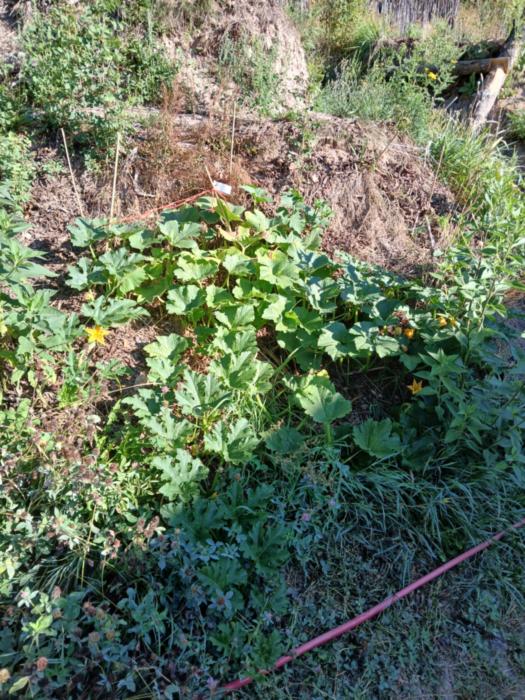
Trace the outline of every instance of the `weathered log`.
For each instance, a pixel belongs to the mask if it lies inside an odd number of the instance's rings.
[[[501,57],[508,58],[506,69],[501,65],[497,65],[488,75],[481,87],[476,106],[471,121],[471,126],[474,131],[478,131],[486,121],[496,102],[509,72],[511,71],[518,58],[523,47],[524,39],[523,34],[517,37],[515,31],[513,30],[503,49]]]
[[[500,56],[493,58],[488,58],[473,60],[464,60],[458,61],[455,65],[455,73],[461,76],[474,74],[478,73],[485,74],[489,73],[499,67],[503,68],[505,72],[509,71],[509,56]]]

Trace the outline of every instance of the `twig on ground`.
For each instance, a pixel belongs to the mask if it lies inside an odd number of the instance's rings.
[[[110,211],[110,218],[109,216],[110,224],[113,220],[114,216],[114,208],[116,195],[116,191],[118,171],[118,167],[120,146],[120,132],[117,133],[116,149],[114,169],[112,191]]]
[[[77,201],[80,213],[83,218],[84,216],[84,211],[82,203],[79,192],[77,186],[71,162],[68,149],[66,136],[63,128],[60,129],[62,137],[66,155],[68,165],[74,191]]]

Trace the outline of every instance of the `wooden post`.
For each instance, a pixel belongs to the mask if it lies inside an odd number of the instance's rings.
[[[486,121],[496,102],[508,74],[511,70],[518,58],[523,47],[524,38],[523,35],[517,38],[514,29],[504,46],[501,57],[507,58],[508,62],[506,66],[499,64],[488,74],[480,90],[477,102],[471,121],[471,126],[474,131],[478,131]]]

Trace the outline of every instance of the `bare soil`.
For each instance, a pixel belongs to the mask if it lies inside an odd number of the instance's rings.
[[[333,218],[323,242],[324,249],[333,255],[339,250],[406,275],[418,274],[431,266],[434,249],[445,247],[453,232],[454,199],[450,191],[439,182],[424,155],[408,138],[399,135],[392,127],[369,124],[316,114],[301,121],[237,119],[234,142],[234,158],[230,160],[232,114],[224,114],[215,119],[170,114],[143,140],[132,168],[132,176],[151,197],[147,199],[135,198],[133,206],[145,209],[175,200],[211,186],[209,177],[234,185],[233,197],[238,200],[245,196],[238,186],[249,182],[261,186],[276,195],[287,189],[298,189],[310,203],[318,199],[326,200],[333,211]]]
[[[165,12],[165,22],[170,28],[164,39],[167,54],[179,64],[178,84],[183,87],[186,109],[193,112],[209,113],[211,107],[234,95],[238,98],[246,98],[231,79],[230,70],[239,71],[249,68],[248,64],[260,62],[260,75],[274,73],[279,86],[275,95],[275,105],[285,110],[303,108],[308,84],[308,72],[305,53],[297,30],[288,16],[281,0],[266,0],[262,2],[251,2],[247,0],[207,0],[207,11],[203,12],[198,3],[193,11],[188,3],[183,7],[173,0],[164,0]],[[251,80],[248,75],[246,88]]]

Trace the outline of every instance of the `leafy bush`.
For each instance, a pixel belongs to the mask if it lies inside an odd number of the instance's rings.
[[[169,85],[175,69],[168,63],[151,32],[140,32],[125,22],[130,21],[129,11],[124,10],[120,18],[112,15],[113,5],[100,1],[83,4],[79,9],[62,2],[49,8],[46,12],[35,12],[23,33],[24,60],[20,78],[30,104],[41,112],[48,125],[53,128],[66,127],[81,141],[95,142],[98,149],[103,151],[114,139],[116,131],[122,128],[123,109],[126,105],[161,101],[163,86]],[[101,114],[96,112],[97,107],[103,110]]]
[[[270,115],[278,103],[278,98],[280,79],[274,68],[275,60],[275,50],[267,52],[259,41],[254,42],[249,45],[243,40],[232,39],[228,35],[222,41],[219,59],[219,76],[231,80],[238,86],[242,102],[249,107],[256,107],[262,115]]]
[[[30,150],[31,142],[26,136],[9,131],[3,134],[0,129],[0,179],[3,183],[4,187],[8,186],[12,196],[18,204],[23,204],[29,200],[32,181],[34,176],[35,168]]]
[[[328,82],[318,95],[318,108],[338,116],[350,116],[372,121],[391,121],[397,128],[410,134],[416,141],[423,142],[428,138],[433,119],[433,108],[452,81],[453,65],[459,54],[450,34],[445,27],[438,25],[431,37],[423,41],[417,41],[413,46],[409,43],[401,45],[395,49],[383,48],[365,72],[360,57],[344,60],[338,67],[335,79]]]

